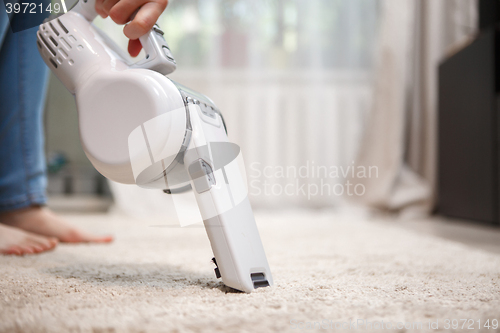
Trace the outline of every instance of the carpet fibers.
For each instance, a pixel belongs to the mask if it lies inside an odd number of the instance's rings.
[[[500,254],[489,253],[447,240],[399,228],[396,221],[370,221],[321,213],[297,212],[289,215],[257,214],[259,227],[275,282],[275,287],[258,289],[252,294],[237,293],[227,288],[215,278],[208,239],[202,227],[182,228],[162,225],[162,221],[133,219],[118,216],[96,215],[67,216],[70,221],[84,228],[101,233],[109,232],[117,237],[112,245],[60,244],[53,252],[22,257],[0,256],[0,332],[257,332],[358,330],[369,331],[391,330],[396,331],[436,331],[477,329],[494,333],[494,320],[500,320]],[[469,319],[464,327],[462,319]]]

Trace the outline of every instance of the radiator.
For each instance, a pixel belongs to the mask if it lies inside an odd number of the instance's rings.
[[[355,156],[369,108],[371,96],[370,77],[365,73],[343,72],[323,72],[319,73],[278,71],[264,72],[218,70],[210,71],[197,70],[187,71],[178,70],[171,78],[207,95],[214,100],[224,115],[230,140],[241,146],[247,172],[250,198],[255,207],[273,207],[287,205],[310,207],[327,207],[335,205],[347,192],[341,193],[346,173],[352,171]]]

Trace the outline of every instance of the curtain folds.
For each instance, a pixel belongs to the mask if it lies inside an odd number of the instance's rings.
[[[403,215],[411,216],[427,214],[433,210],[436,177],[437,145],[437,73],[439,64],[449,52],[462,46],[473,38],[477,30],[477,0],[381,0],[380,30],[373,101],[364,135],[355,163],[360,166],[376,166],[379,170],[378,177],[355,180],[366,187],[365,195],[352,198],[355,203],[384,210],[395,211]]]

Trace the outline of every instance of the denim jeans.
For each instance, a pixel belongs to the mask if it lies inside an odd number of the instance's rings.
[[[41,205],[46,203],[46,163],[44,153],[43,115],[48,75],[48,69],[41,58],[37,49],[36,36],[37,27],[21,31],[16,33],[12,33],[4,6],[0,2],[0,211],[8,211],[34,205]],[[29,26],[30,15],[14,17],[13,19],[24,20],[18,24]]]

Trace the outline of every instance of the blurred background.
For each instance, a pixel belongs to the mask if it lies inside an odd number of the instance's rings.
[[[486,29],[495,30],[498,9],[494,0],[235,0],[171,0],[159,22],[179,67],[170,78],[210,97],[218,105],[226,120],[229,138],[241,147],[248,175],[250,198],[255,208],[276,209],[300,208],[323,209],[353,206],[394,213],[406,217],[425,216],[439,210],[439,193],[465,193],[444,206],[444,215],[497,222],[498,184],[493,185],[496,155],[488,156],[490,183],[473,177],[483,171],[469,169],[467,160],[479,161],[477,156],[465,157],[458,153],[439,158],[442,151],[454,152],[454,145],[471,141],[469,135],[485,132],[478,128],[457,134],[449,128],[464,128],[475,115],[487,122],[493,110],[484,110],[486,116],[478,116],[477,104],[464,111],[462,123],[447,122],[447,115],[457,113],[457,106],[446,102],[457,93],[456,83],[467,76],[458,69],[471,68],[474,73],[484,73],[475,67],[488,62],[492,74],[495,70],[495,38],[490,36],[491,48],[467,63],[448,66],[475,45]],[[73,98],[55,77],[51,78],[46,110],[47,152],[50,176],[49,187],[51,205],[60,210],[107,210],[112,207],[130,212],[130,204],[144,207],[131,210],[136,214],[161,213],[163,194],[108,182],[93,169],[79,143],[77,115]],[[471,207],[466,213],[454,212],[452,207],[460,207],[474,191],[485,193],[479,186],[490,186],[491,197],[477,200],[491,202],[491,215],[474,218],[474,211],[481,211],[486,207]],[[95,22],[126,50],[127,41],[120,27],[108,19],[99,18]],[[479,76],[459,85],[464,91],[480,82],[486,85],[482,91],[496,91],[489,77]],[[462,189],[453,187],[462,176],[453,165],[462,165],[476,189],[466,183]],[[440,133],[458,136],[441,148]],[[484,145],[481,139],[473,138],[471,152]],[[440,175],[456,175],[443,185]],[[466,100],[488,98],[479,94],[469,98],[462,94]],[[439,121],[444,113],[445,128]]]
[[[223,112],[229,131],[230,139],[241,146],[249,173],[252,162],[260,168],[294,165],[298,167],[312,162],[323,165],[350,165],[362,135],[362,128],[369,106],[374,56],[380,12],[378,0],[308,1],[285,0],[281,1],[205,0],[171,0],[167,9],[159,21],[178,64],[178,69],[170,78],[211,97]],[[52,195],[110,195],[100,180],[93,184],[93,179],[99,179],[83,152],[79,144],[76,110],[73,99],[56,78],[52,76],[47,111],[48,154],[56,162],[58,158],[67,160],[64,170],[58,170],[51,175],[51,188]],[[295,204],[318,207],[334,205],[339,196],[318,196],[309,200],[301,195],[283,196],[270,194],[251,197],[255,205],[273,207],[277,204]],[[96,24],[107,32],[126,50],[127,41],[122,32],[122,26],[118,26],[109,19],[97,19]],[[267,181],[287,183],[295,179],[268,177]],[[327,180],[331,183],[343,182],[341,177]],[[319,179],[300,179],[301,184]]]

